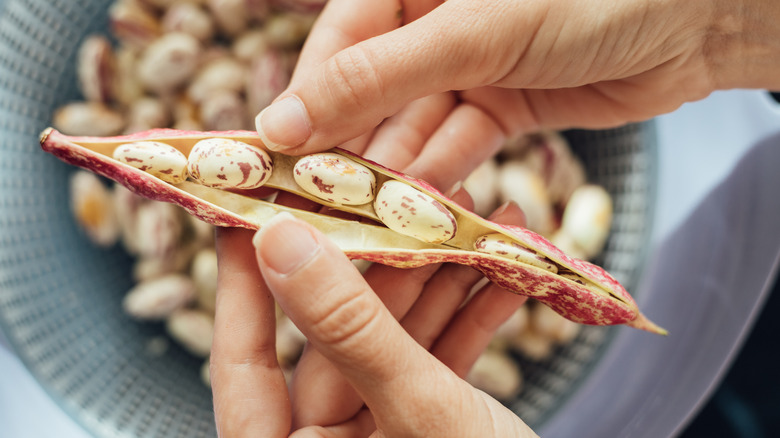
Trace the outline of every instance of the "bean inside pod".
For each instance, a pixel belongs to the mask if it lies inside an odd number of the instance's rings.
[[[411,267],[434,263],[449,262],[470,266],[480,271],[493,282],[513,292],[533,297],[569,319],[581,323],[601,325],[623,324],[661,334],[667,333],[640,313],[632,298],[616,280],[602,269],[590,263],[569,257],[541,236],[523,228],[496,224],[462,208],[426,183],[339,149],[328,151],[354,161],[373,172],[378,188],[388,183],[408,186],[436,201],[451,214],[457,231],[454,236],[443,242],[430,242],[397,232],[385,226],[371,203],[359,205],[346,205],[322,199],[302,189],[294,179],[295,164],[302,158],[289,156],[268,151],[254,132],[237,131],[225,132],[192,132],[169,130],[156,130],[123,137],[68,137],[51,128],[41,134],[42,148],[67,162],[84,168],[119,182],[144,197],[173,203],[183,207],[191,214],[214,225],[256,229],[281,212],[285,211],[317,227],[339,246],[348,257],[382,263],[398,267]],[[273,171],[264,186],[291,192],[336,209],[373,219],[377,225],[304,211],[254,198],[251,193],[210,187],[191,181],[171,184],[112,158],[114,150],[124,144],[141,140],[154,140],[175,148],[188,156],[196,144],[207,139],[216,139],[236,141],[264,150],[273,162]],[[547,269],[514,258],[475,250],[475,242],[484,235],[499,234],[514,245],[527,249],[550,263],[554,268]]]

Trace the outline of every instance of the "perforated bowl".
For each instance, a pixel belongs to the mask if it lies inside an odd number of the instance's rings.
[[[51,396],[83,426],[97,436],[146,437],[156,436],[215,437],[210,391],[199,380],[200,361],[173,345],[161,356],[156,347],[165,334],[160,324],[140,323],[125,316],[120,299],[131,286],[130,259],[121,249],[101,250],[89,243],[76,226],[68,209],[67,180],[73,169],[39,150],[38,133],[49,125],[54,108],[80,97],[75,85],[74,58],[83,37],[107,29],[106,0],[8,0],[0,19],[0,326],[18,355]],[[583,158],[590,179],[605,186],[614,196],[615,214],[613,228],[604,254],[597,260],[632,292],[637,284],[649,233],[655,176],[656,151],[653,123],[645,123],[612,130],[566,132],[576,153]],[[531,363],[520,358],[526,375],[525,391],[511,405],[533,428],[542,425],[577,388],[609,346],[614,328],[587,327],[572,344],[557,351],[554,357],[545,363]]]

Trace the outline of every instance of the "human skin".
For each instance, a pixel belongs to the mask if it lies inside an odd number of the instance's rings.
[[[211,369],[216,419],[220,437],[346,437],[357,436],[452,437],[481,436],[487,430],[490,436],[536,436],[513,412],[462,379],[499,324],[524,302],[523,298],[489,284],[462,309],[457,309],[479,276],[455,266],[427,267],[406,272],[379,265],[363,278],[338,248],[309,224],[282,215],[256,234],[253,248],[248,230],[221,229],[219,233],[220,278]],[[274,299],[310,340],[289,391],[278,366],[274,346]]]
[[[269,147],[293,154],[306,154],[339,145],[393,168],[401,169],[445,191],[498,149],[507,138],[535,130],[575,127],[601,128],[649,118],[706,96],[714,90],[739,87],[780,89],[780,3],[763,0],[671,0],[477,1],[330,0],[306,43],[289,88],[256,119],[259,133]],[[404,272],[377,265],[362,280],[322,236],[304,224],[283,218],[260,231],[253,247],[245,230],[219,230],[220,278],[212,367],[216,417],[221,436],[368,436],[533,436],[518,418],[461,379],[506,313],[522,304],[522,299],[492,288],[458,312],[464,292],[476,279],[459,267],[426,267]],[[310,339],[288,393],[276,361],[273,346],[273,296]],[[282,273],[271,258],[282,243],[307,253],[289,257],[290,272]],[[509,205],[508,222],[520,220]]]
[[[214,340],[210,362],[216,421],[221,437],[261,436],[265,437],[304,436],[346,437],[375,435],[380,436],[479,436],[483,430],[496,430],[495,436],[535,436],[516,415],[463,379],[500,324],[527,300],[489,283],[461,308],[474,285],[483,277],[479,272],[461,265],[431,265],[409,270],[374,264],[362,278],[343,254],[313,228],[300,222],[282,218],[259,231],[252,246],[252,231],[237,229],[218,229],[217,237],[219,268]],[[287,388],[275,355],[275,317],[274,298],[310,340],[297,365],[291,385]],[[293,277],[268,268],[267,258],[288,250],[306,253],[307,243],[298,241],[301,236],[312,236],[317,243],[319,256],[305,264],[306,268]],[[419,163],[419,171],[432,176],[449,188],[449,197],[466,208],[472,208],[472,200],[456,181],[466,177],[459,168],[449,169],[445,163]],[[508,203],[496,210],[490,220],[524,226],[525,216],[516,204]],[[316,203],[281,192],[276,201],[307,210],[320,209]],[[399,154],[388,158],[390,166],[406,171],[415,157]],[[342,292],[356,292],[354,298],[346,299]],[[322,306],[315,314],[314,302]]]
[[[256,119],[258,130],[270,146],[294,154],[308,153],[352,141],[369,143],[368,151],[378,159],[405,149],[422,160],[435,159],[446,153],[457,153],[477,163],[494,152],[503,139],[541,128],[556,129],[573,127],[602,128],[645,119],[674,110],[683,103],[704,98],[714,90],[733,88],[779,88],[780,50],[780,3],[766,0],[636,0],[617,2],[609,0],[533,1],[427,0],[331,0],[323,11],[305,45],[290,87]],[[410,125],[408,114],[418,98],[430,98],[439,92],[449,95],[426,107],[428,120],[378,135],[385,124]]]

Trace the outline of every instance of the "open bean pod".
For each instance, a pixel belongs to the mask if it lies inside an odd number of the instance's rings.
[[[392,170],[343,150],[334,149],[320,156],[296,157],[267,151],[256,133],[245,131],[213,132],[193,132],[170,130],[154,130],[121,137],[70,137],[49,127],[40,136],[41,148],[64,161],[112,179],[145,198],[177,204],[200,219],[217,226],[258,229],[280,212],[288,212],[318,228],[337,244],[348,257],[404,268],[442,262],[451,262],[473,267],[503,288],[537,299],[572,321],[596,325],[624,324],[659,334],[667,332],[641,314],[632,298],[620,284],[603,269],[588,262],[569,257],[541,236],[524,228],[493,223],[461,207],[425,182]],[[272,160],[272,174],[263,173],[264,186],[290,192],[339,210],[372,219],[375,224],[304,211],[257,199],[251,190],[230,189],[191,180],[169,183],[143,170],[147,167],[114,159],[114,153],[120,146],[141,141],[154,141],[171,146],[187,156],[201,140],[249,145],[259,150],[257,172],[269,172]],[[251,166],[227,160],[226,165],[237,166],[249,178]],[[351,176],[359,182],[346,188],[339,180]],[[216,174],[222,181],[230,178]],[[367,201],[355,201],[362,195]]]

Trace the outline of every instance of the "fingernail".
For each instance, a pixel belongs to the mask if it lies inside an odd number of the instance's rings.
[[[498,217],[504,213],[510,205],[517,205],[516,201],[510,200],[500,206],[489,215],[488,219],[494,219]]]
[[[254,235],[253,244],[258,250],[263,262],[271,269],[282,275],[288,275],[293,273],[313,258],[320,248],[319,244],[309,230],[290,214],[285,212],[277,215],[273,218],[260,230]]]
[[[275,151],[282,151],[299,145],[309,138],[311,134],[311,124],[308,113],[302,101],[296,95],[291,95],[272,104],[260,112],[255,119],[256,129],[261,139],[268,148]]]
[[[457,181],[445,194],[446,198],[451,198],[459,191],[463,188],[463,184],[462,181]]]

